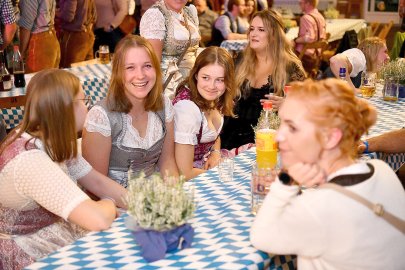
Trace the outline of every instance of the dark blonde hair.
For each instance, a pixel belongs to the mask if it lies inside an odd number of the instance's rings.
[[[26,132],[41,140],[48,155],[54,162],[62,162],[77,156],[77,136],[73,104],[75,96],[79,93],[81,85],[79,79],[71,73],[63,70],[55,69],[48,69],[39,72],[32,77],[27,87],[27,95],[24,116],[21,124],[9,134],[0,148],[0,154],[4,151],[6,147],[19,138],[22,133]]]
[[[155,112],[163,109],[163,101],[162,96],[163,90],[162,79],[162,75],[160,67],[160,63],[155,53],[151,44],[143,37],[135,35],[128,35],[119,41],[116,47],[112,64],[112,72],[109,89],[106,97],[108,110],[127,113],[131,110],[132,105],[125,93],[125,80],[124,76],[125,72],[125,59],[128,51],[133,48],[141,48],[145,49],[151,59],[151,63],[156,72],[156,82],[152,89],[147,96],[144,105],[144,109],[147,111],[151,111]]]
[[[381,49],[385,46],[386,46],[385,41],[377,37],[369,37],[360,42],[359,46],[358,44],[358,49],[359,49],[364,53],[366,60],[366,65],[367,71],[369,71],[376,72],[378,68],[377,58],[380,50]]]
[[[254,18],[258,17],[262,19],[264,28],[267,33],[267,38],[268,42],[267,49],[269,57],[273,60],[272,80],[276,95],[281,96],[283,95],[283,89],[288,79],[287,70],[289,65],[294,64],[300,68],[303,74],[305,74],[301,61],[299,59],[293,51],[291,43],[286,36],[284,30],[284,25],[281,17],[277,12],[270,10],[264,10],[254,13],[251,22]],[[246,88],[241,87],[247,78],[253,77],[256,71],[257,63],[257,59],[255,51],[250,46],[250,41],[243,53],[243,59],[236,72],[237,76],[236,80],[238,89],[247,90]],[[242,93],[244,97],[248,93]],[[247,33],[250,34],[250,28]]]
[[[198,73],[203,67],[214,64],[218,64],[224,68],[224,81],[226,88],[224,94],[215,101],[215,106],[224,116],[234,116],[233,109],[233,101],[236,95],[236,90],[234,80],[235,75],[234,70],[234,65],[232,57],[226,49],[214,46],[212,46],[203,50],[198,56],[193,67],[190,72],[189,76],[179,85],[178,90],[184,85],[188,85],[191,93],[191,99],[201,110],[207,110],[212,108],[210,102],[203,98],[198,91],[197,86],[197,77]]]
[[[318,126],[324,128],[337,128],[341,130],[343,136],[339,143],[339,147],[341,151],[342,155],[348,155],[354,158],[357,154],[357,149],[356,145],[362,135],[366,133],[369,129],[376,121],[377,114],[375,108],[363,99],[356,98],[353,91],[346,83],[334,78],[330,78],[322,81],[315,81],[308,79],[302,82],[296,82],[292,83],[287,98],[294,98],[298,99],[305,104],[309,112],[305,117]]]

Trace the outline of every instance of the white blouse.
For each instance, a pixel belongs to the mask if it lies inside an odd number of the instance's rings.
[[[85,200],[90,199],[77,185],[76,181],[90,172],[92,168],[82,156],[78,156],[77,159],[64,163],[59,164],[52,161],[45,151],[42,142],[36,138],[35,145],[39,148],[22,152],[6,164],[0,174],[0,203],[5,207],[22,210],[30,210],[38,207],[38,204],[55,214],[67,220],[68,217],[72,210]],[[27,139],[31,138],[30,134],[25,133],[21,136]]]
[[[126,132],[122,142],[122,145],[126,147],[135,148],[148,149],[163,137],[163,128],[159,116],[153,112],[148,112],[148,119],[146,135],[142,138],[132,124],[132,117],[125,113],[122,113],[124,123],[127,127],[128,132]],[[84,127],[88,132],[97,132],[106,137],[111,137],[111,126],[106,111],[101,106],[97,105],[91,109],[87,115]],[[169,122],[173,121],[174,113],[173,106],[169,98],[165,96],[165,121]]]
[[[206,118],[195,103],[189,100],[180,100],[174,105],[175,117],[175,143],[197,145],[197,136],[200,130],[201,126],[201,121],[203,126],[202,132],[201,143],[211,142],[215,140],[219,135],[223,125],[224,118],[222,116],[221,120],[221,124],[218,130],[213,130],[208,127],[208,123]]]
[[[166,33],[165,19],[163,15],[158,8],[150,8],[143,14],[140,26],[141,36],[147,39],[153,39],[164,40]],[[189,40],[189,31],[181,24],[185,22],[184,21],[183,15],[170,10],[173,19],[174,25],[174,38],[177,40]],[[191,35],[191,39],[196,39],[200,37],[199,33],[198,24],[194,25],[189,19],[187,22],[190,28]],[[189,7],[192,13],[194,18],[198,18],[197,13],[195,6],[191,5]]]

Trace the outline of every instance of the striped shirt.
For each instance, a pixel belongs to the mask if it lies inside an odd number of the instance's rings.
[[[0,18],[1,24],[5,25],[8,24],[12,24],[16,22],[16,19],[14,13],[14,8],[13,8],[11,0],[0,0]],[[1,31],[0,32],[0,44],[3,44],[3,41]]]
[[[19,6],[21,14],[18,23],[19,26],[29,30],[33,33],[40,33],[48,30],[54,26],[54,22],[56,5],[56,0],[20,0]]]

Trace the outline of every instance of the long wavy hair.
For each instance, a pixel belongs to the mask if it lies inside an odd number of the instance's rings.
[[[133,48],[141,48],[145,49],[151,59],[151,63],[156,72],[156,82],[152,89],[147,96],[144,105],[146,111],[153,111],[155,112],[163,109],[163,102],[162,95],[163,91],[162,78],[162,74],[159,61],[155,53],[151,44],[143,37],[135,35],[128,35],[119,41],[116,47],[114,57],[112,63],[112,70],[109,89],[106,97],[108,110],[109,109],[113,111],[128,113],[131,109],[132,105],[125,93],[125,77],[124,79],[125,59],[128,51]]]
[[[224,94],[215,101],[214,107],[220,111],[224,116],[234,116],[233,109],[234,104],[233,101],[236,96],[236,89],[234,81],[235,76],[233,59],[229,52],[226,49],[215,46],[211,46],[203,50],[198,56],[193,67],[190,72],[188,77],[177,87],[178,91],[183,86],[187,85],[191,93],[191,99],[200,109],[205,110],[213,109],[211,103],[203,98],[198,91],[197,86],[197,77],[198,73],[203,67],[214,64],[218,64],[224,68],[224,81],[226,88]]]
[[[273,62],[273,69],[271,75],[275,93],[275,95],[282,96],[284,85],[287,83],[288,77],[287,71],[290,65],[294,64],[300,68],[305,73],[301,62],[294,52],[289,39],[286,36],[284,30],[284,25],[281,17],[277,12],[270,10],[262,10],[254,14],[251,21],[257,17],[261,18],[263,22],[264,28],[267,34],[267,51],[270,58]],[[256,53],[250,46],[250,40],[243,53],[243,59],[241,63],[237,68],[236,72],[237,76],[236,80],[237,86],[241,90],[244,97],[250,94],[246,92],[251,87],[241,87],[245,81],[253,77],[256,71],[257,61]],[[250,33],[250,28],[248,31],[248,36]]]
[[[73,104],[75,96],[79,93],[81,85],[79,79],[71,73],[63,70],[55,69],[48,69],[39,72],[32,77],[27,87],[27,95],[24,116],[21,124],[12,131],[5,139],[0,148],[0,154],[13,142],[20,137],[22,133],[27,132],[33,137],[41,140],[48,156],[55,162],[62,162],[77,156],[77,136]]]

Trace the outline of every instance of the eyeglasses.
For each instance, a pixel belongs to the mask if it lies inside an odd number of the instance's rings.
[[[90,109],[92,106],[92,100],[90,96],[86,96],[82,99],[76,99],[76,101],[83,101],[86,106]]]

